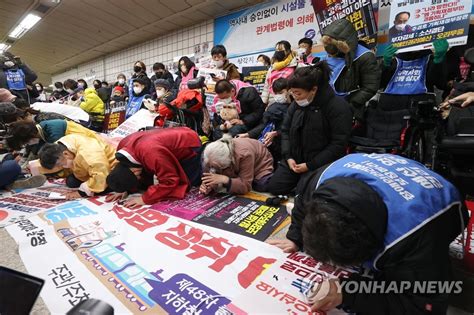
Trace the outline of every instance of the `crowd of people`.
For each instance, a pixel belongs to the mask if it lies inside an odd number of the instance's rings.
[[[2,55],[0,75],[0,114],[6,127],[0,175],[0,187],[9,189],[38,187],[46,182],[46,175],[28,176],[28,161],[39,158],[43,174],[66,177],[66,186],[75,189],[66,195],[68,199],[107,194],[107,201],[122,200],[125,206],[136,207],[169,199],[182,199],[193,185],[203,194],[218,192],[245,194],[253,190],[279,195],[297,194],[288,239],[273,243],[286,251],[304,250],[320,260],[344,265],[364,263],[380,253],[384,254],[374,263],[375,269],[384,270],[390,275],[379,273],[380,279],[448,279],[447,247],[456,234],[461,219],[454,210],[446,212],[441,206],[461,202],[463,196],[457,196],[454,187],[434,172],[428,171],[449,190],[439,204],[427,204],[437,211],[424,211],[422,221],[436,219],[426,226],[407,218],[407,228],[401,232],[389,222],[402,210],[387,202],[391,195],[377,188],[381,180],[335,170],[331,163],[350,162],[359,155],[346,155],[354,125],[363,124],[366,119],[367,103],[381,92],[393,93],[393,78],[405,64],[422,59],[427,65],[418,83],[404,93],[412,95],[440,90],[449,98],[442,104],[466,107],[474,101],[474,89],[454,98],[450,97],[459,84],[469,84],[469,74],[461,60],[456,60],[459,71],[447,71],[454,66],[447,63],[451,53],[446,39],[434,41],[432,49],[401,54],[392,46],[386,48],[382,58],[377,59],[373,51],[360,41],[352,23],[343,18],[323,29],[321,41],[326,52],[325,58],[312,57],[313,40],[303,37],[295,51],[287,40],[276,42],[273,56],[259,55],[257,61],[268,69],[262,93],[243,79],[238,67],[229,61],[225,46],[217,45],[211,49],[212,67],[226,72],[226,77],[214,76],[215,85],[214,112],[208,112],[202,90],[191,88],[198,75],[197,65],[185,55],[178,60],[178,72],[173,75],[160,61],[152,65],[153,75],[149,78],[146,65],[141,60],[133,64],[133,76],[119,74],[113,84],[95,79],[90,87],[84,79],[54,82],[54,91],[48,95],[34,72],[19,58],[7,52]],[[328,310],[342,303],[349,310],[362,312],[369,307],[379,310],[380,314],[403,307],[407,313],[414,314],[430,303],[434,313],[445,310],[446,300],[443,295],[406,296],[399,301],[390,296],[376,300],[347,294],[330,296],[331,300],[315,303],[314,309]],[[158,113],[154,128],[127,136],[115,147],[97,133],[102,131],[106,108],[124,103],[127,119],[142,109]],[[76,120],[60,110],[62,106],[79,107],[91,117],[89,121]],[[408,236],[403,243],[389,248],[386,239],[387,230]],[[29,107],[36,102],[52,102],[51,112],[40,112]],[[450,225],[440,236],[436,227],[449,221]],[[177,127],[167,128],[166,122],[182,118]],[[427,191],[420,191],[420,198],[434,202]],[[441,257],[439,265],[426,259],[432,255]],[[413,274],[429,265],[435,266],[417,275]],[[358,245],[347,251],[344,242]],[[426,255],[413,254],[423,246]],[[414,235],[408,231],[422,227]],[[406,165],[415,162],[401,158]]]

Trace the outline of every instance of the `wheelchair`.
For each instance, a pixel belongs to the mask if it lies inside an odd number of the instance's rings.
[[[348,153],[385,153],[401,155],[418,161],[424,163],[428,154],[426,150],[430,148],[431,138],[430,131],[435,129],[436,123],[436,114],[433,109],[436,104],[435,95],[430,93],[414,95],[398,95],[383,93],[379,93],[376,98],[369,101],[365,115],[365,122],[354,124],[352,135],[349,141]]]

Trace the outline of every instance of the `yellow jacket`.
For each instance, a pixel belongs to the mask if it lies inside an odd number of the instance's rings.
[[[87,112],[89,114],[96,116],[97,120],[102,120],[104,119],[104,115],[105,107],[103,102],[98,95],[95,89],[93,88],[87,88],[84,92],[84,101],[80,103],[80,108]]]
[[[78,134],[70,134],[59,139],[58,141],[66,146],[68,150],[75,154],[72,169],[74,176],[84,183],[78,188],[89,196],[91,196],[95,193],[103,192],[106,188],[106,179],[110,172],[118,162],[115,158],[116,149],[97,138],[93,138]]]

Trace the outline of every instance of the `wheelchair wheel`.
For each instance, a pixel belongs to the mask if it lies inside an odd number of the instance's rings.
[[[425,163],[425,140],[423,132],[419,130],[415,130],[412,135],[406,150],[406,154],[408,158],[415,160],[421,163]]]

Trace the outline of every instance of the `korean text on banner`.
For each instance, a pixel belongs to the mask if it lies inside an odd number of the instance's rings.
[[[230,58],[249,54],[274,50],[275,44],[280,40],[284,39],[294,43],[303,37],[307,37],[316,41],[316,35],[319,35],[312,6],[309,0],[280,0],[261,4],[216,19],[214,25],[214,40],[215,44],[223,44],[231,54]]]
[[[322,30],[333,22],[345,18],[351,22],[358,33],[358,37],[365,42],[371,47],[374,47],[376,43],[377,33],[377,27],[373,8],[371,0],[312,0],[313,6],[316,14],[316,18],[320,29]]]
[[[389,35],[390,43],[394,46],[398,48],[400,52],[414,51],[422,49],[428,49],[432,47],[432,42],[438,39],[447,39],[451,46],[464,45],[467,41],[472,0],[420,0],[416,1],[404,0],[394,0],[391,5],[390,14]]]

